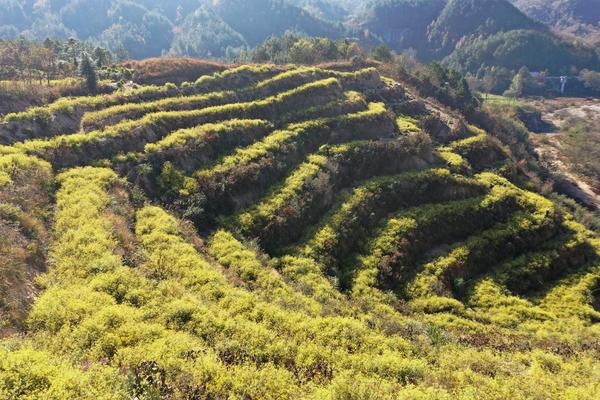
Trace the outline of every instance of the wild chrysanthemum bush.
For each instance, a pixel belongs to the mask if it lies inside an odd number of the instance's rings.
[[[209,164],[223,155],[233,152],[236,148],[249,145],[266,136],[275,129],[273,124],[265,120],[253,119],[233,119],[220,123],[204,124],[191,128],[178,130],[170,134],[158,142],[145,144],[143,153],[128,154],[136,160],[146,160],[154,166],[159,166],[163,163],[170,162],[189,173],[204,165]]]
[[[206,75],[199,78],[194,84],[203,91],[208,92],[220,90],[224,90],[239,89],[253,85],[281,72],[281,68],[274,65],[243,65],[238,67],[229,69],[212,75]]]
[[[115,254],[117,242],[112,232],[112,225],[105,212],[110,203],[111,199],[106,191],[118,178],[112,170],[85,167],[80,169],[70,170],[57,176],[57,180],[61,188],[57,195],[57,208],[55,216],[54,229],[56,237],[51,254],[54,266],[52,271],[57,279],[68,279],[75,276],[84,278],[88,275],[102,271],[109,271],[120,265],[120,258]]]
[[[21,141],[24,137],[28,139],[32,137],[52,137],[77,132],[80,127],[80,122],[85,113],[127,103],[141,103],[171,97],[176,97],[184,93],[175,87],[166,85],[161,87],[149,86],[138,89],[125,90],[103,95],[62,98],[46,106],[34,107],[24,112],[8,114],[1,121],[5,123],[2,132],[9,142]]]
[[[235,119],[221,123],[201,125],[197,127],[182,130],[174,132],[157,143],[150,143],[145,146],[145,152],[150,153],[164,151],[170,149],[179,148],[184,151],[190,144],[190,142],[206,139],[214,135],[219,136],[230,134],[239,130],[240,134],[251,131],[254,129],[268,128],[272,126],[267,120],[241,120]]]
[[[21,180],[26,176],[29,176],[43,182],[50,183],[52,172],[52,166],[47,162],[34,157],[27,156],[19,153],[0,155],[0,187],[11,185]]]
[[[416,120],[412,118],[404,116],[401,116],[396,119],[396,124],[401,134],[411,134],[420,132],[420,128],[416,124]]]
[[[0,350],[0,398],[15,399],[359,399],[595,399],[600,390],[598,369],[600,260],[600,242],[563,209],[541,196],[522,189],[528,185],[512,160],[518,159],[494,139],[495,134],[463,122],[465,117],[430,100],[425,108],[412,106],[417,97],[373,68],[342,73],[317,67],[259,65],[235,67],[178,87],[170,85],[64,101],[8,119],[14,136],[27,139],[12,146],[0,146],[0,287],[0,302]],[[74,134],[82,120],[96,129]]]
[[[238,215],[236,223],[247,237],[257,237],[264,248],[270,249],[292,241],[300,236],[306,225],[316,222],[317,218],[329,208],[334,201],[334,193],[355,181],[386,173],[396,173],[413,168],[421,162],[426,153],[420,155],[415,143],[401,140],[381,142],[357,141],[335,146],[323,146],[318,153],[312,155],[292,172],[283,183],[251,209]]]
[[[368,235],[369,224],[372,228],[382,216],[398,208],[421,202],[429,202],[434,201],[438,195],[439,201],[461,198],[478,193],[483,193],[485,186],[478,181],[450,174],[448,170],[439,169],[380,178],[376,178],[355,189],[350,197],[346,200],[328,216],[323,219],[323,223],[316,231],[304,250],[305,253],[328,265],[335,266],[341,257],[346,254]],[[427,190],[434,187],[436,192]]]
[[[202,108],[230,103],[235,101],[236,97],[235,92],[230,91],[226,92],[219,92],[189,96],[176,97],[172,97],[151,102],[137,103],[130,103],[109,107],[98,111],[86,113],[81,120],[81,126],[86,130],[90,130],[94,128],[99,129],[106,125],[111,125],[125,119],[137,119],[148,113],[163,111],[172,111],[194,109]]]
[[[338,81],[333,78],[312,83],[258,101],[246,103],[235,103],[219,106],[209,107],[198,110],[180,111],[165,111],[148,114],[138,120],[124,121],[105,129],[82,133],[60,136],[47,140],[36,140],[19,143],[14,147],[22,151],[39,156],[61,166],[70,166],[84,163],[91,157],[96,159],[106,157],[119,151],[134,151],[141,150],[146,142],[165,136],[172,131],[201,124],[236,118],[259,118],[282,114],[292,109],[306,107],[320,102],[324,104],[340,95],[341,91]]]

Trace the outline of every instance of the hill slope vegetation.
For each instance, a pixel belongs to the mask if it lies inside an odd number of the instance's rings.
[[[346,70],[268,65],[245,65],[203,76],[193,83],[130,89],[93,97],[64,98],[50,105],[6,116],[0,126],[0,211],[1,253],[0,398],[143,399],[333,399],[566,398],[593,399],[598,392],[600,252],[598,238],[552,202],[515,184],[523,180],[511,152],[485,131],[467,123],[459,113],[414,95],[402,84],[382,76],[376,68]]]

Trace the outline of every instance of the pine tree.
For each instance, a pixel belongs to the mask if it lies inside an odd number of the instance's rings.
[[[85,79],[88,90],[92,92],[96,91],[97,87],[97,75],[96,70],[91,60],[87,54],[83,54],[80,66],[80,75]]]
[[[106,66],[112,63],[112,55],[109,51],[105,49],[100,47],[96,47],[92,52],[92,56],[95,62],[97,68],[101,68]]]
[[[383,44],[381,44],[373,49],[372,52],[372,57],[379,61],[385,62],[389,62],[393,60],[393,55],[391,51],[388,47]]]

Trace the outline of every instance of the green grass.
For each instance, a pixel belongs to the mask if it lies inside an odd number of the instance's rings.
[[[480,93],[480,94],[484,101],[484,103],[499,105],[517,106],[521,106],[524,104],[522,100],[516,98],[497,95],[486,93]]]

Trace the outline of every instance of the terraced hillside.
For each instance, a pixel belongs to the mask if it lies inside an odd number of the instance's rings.
[[[0,399],[595,399],[600,390],[600,241],[554,203],[515,184],[524,181],[512,156],[495,138],[432,100],[423,100],[373,68],[352,71],[288,66],[240,66],[182,85],[151,86],[101,96],[73,98],[5,117],[0,127],[0,237]]]

